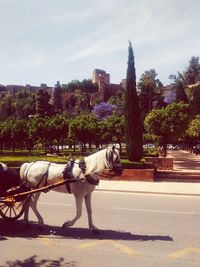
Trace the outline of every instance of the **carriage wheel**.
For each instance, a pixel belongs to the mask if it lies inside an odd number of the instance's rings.
[[[0,215],[6,220],[11,221],[16,220],[21,217],[24,212],[25,205],[27,200],[27,197],[24,199],[20,201],[14,201],[11,197],[9,200],[9,196],[7,197],[5,197],[5,201],[1,203],[0,204]],[[12,187],[14,188],[9,189],[9,194],[12,195],[12,191],[15,191],[16,189],[16,187]]]

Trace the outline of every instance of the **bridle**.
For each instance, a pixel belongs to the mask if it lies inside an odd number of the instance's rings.
[[[108,148],[106,152],[106,158],[108,163],[111,168],[110,167],[106,174],[108,176],[108,179],[110,179],[114,176],[117,175],[121,175],[123,169],[121,163],[120,164],[120,159],[119,155],[116,151],[116,149],[113,145],[112,149]],[[114,159],[114,155],[116,156]],[[105,176],[105,173],[103,173],[104,174]]]

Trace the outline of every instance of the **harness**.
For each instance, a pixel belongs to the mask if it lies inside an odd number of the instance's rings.
[[[70,193],[71,195],[71,190],[69,182],[68,184],[67,181],[69,179],[71,179],[72,175],[72,171],[74,164],[74,160],[72,159],[73,160],[69,160],[69,161],[66,166],[66,167],[63,172],[63,177],[66,182],[66,188],[69,194]]]
[[[63,177],[65,181],[69,180],[67,179],[71,179],[73,178],[72,174],[72,170],[74,166],[74,164],[78,164],[80,169],[82,170],[83,174],[86,172],[86,164],[84,159],[83,161],[83,159],[78,162],[80,163],[77,163],[74,159],[70,159],[66,166],[66,167],[63,172]],[[71,181],[70,183],[66,182],[66,187],[67,191],[71,194],[71,190],[70,185]],[[73,182],[77,182],[79,180],[75,178]]]
[[[32,162],[25,170],[25,179],[26,181],[23,183],[21,185],[19,189],[19,193],[22,192],[26,192],[24,191],[30,190],[30,185],[27,183],[27,178],[28,172],[30,168],[35,162]],[[52,162],[49,162],[45,173],[43,175],[36,187],[36,189],[39,188],[39,187],[41,184],[43,180],[45,180],[45,184],[44,182],[43,186],[47,186],[48,183],[47,182],[49,170],[51,163]],[[42,191],[46,193],[47,192],[49,191]],[[30,197],[29,195],[28,197]]]
[[[44,185],[42,186],[46,186],[47,184],[47,182],[49,170],[51,163],[52,162],[49,162],[47,168],[46,172],[44,173],[41,179],[37,185],[36,188],[40,188],[39,187],[43,180],[45,181]]]
[[[98,180],[93,178],[93,177],[89,175],[85,175],[86,181],[91,184],[96,186],[97,185],[99,184],[99,178]],[[86,171],[87,166],[86,168],[86,163],[84,159],[81,159],[78,164],[79,164],[79,167],[82,171],[84,175]]]

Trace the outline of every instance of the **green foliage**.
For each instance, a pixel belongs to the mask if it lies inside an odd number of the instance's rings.
[[[49,105],[50,96],[48,92],[42,89],[39,89],[36,94],[36,114],[43,117],[46,116],[48,116],[52,114],[52,109],[50,103]]]
[[[117,108],[117,114],[122,115],[123,115],[124,111],[123,113],[124,109],[124,101],[122,95],[117,94],[109,98],[108,102],[112,105],[115,105]]]
[[[139,105],[139,101],[138,96],[136,90],[136,78],[135,69],[134,56],[132,46],[130,42],[129,44],[128,66],[127,71],[127,84],[125,92],[124,105],[125,125],[126,145],[127,155],[129,160],[135,161],[139,161],[142,157],[143,150],[142,145],[143,145],[142,134],[142,128],[143,130]]]
[[[52,99],[53,111],[56,115],[56,113],[61,113],[63,109],[62,104],[62,89],[60,84],[59,81],[58,81],[54,88],[54,89],[52,93]]]
[[[185,84],[190,85],[190,84],[194,84],[198,81],[200,80],[200,68],[199,57],[193,57],[195,56],[191,57],[190,62],[189,60],[189,65],[186,70],[184,73],[183,71],[182,78]]]
[[[147,114],[154,108],[152,107],[159,106],[157,107],[163,106],[163,99],[161,89],[163,86],[159,79],[156,79],[157,74],[155,70],[151,69],[152,70],[146,71],[142,74],[138,84],[139,96],[140,107],[142,112],[142,118],[144,119]]]
[[[188,128],[187,133],[190,137],[196,140],[200,140],[200,114],[196,116],[195,119],[193,119],[190,123]]]
[[[191,90],[192,90],[192,96],[190,100],[190,104],[191,114],[194,116],[198,114],[200,114],[200,85],[198,84],[197,86],[193,86]]]
[[[183,84],[181,80],[177,80],[175,84],[176,95],[176,99],[175,102],[181,102],[181,101],[186,104],[188,103],[188,98],[185,92],[185,89]]]
[[[185,136],[187,127],[190,119],[189,110],[189,105],[188,105],[181,102],[177,103],[173,103],[169,105],[165,108],[159,109],[161,110],[154,109],[146,116],[144,124],[146,129],[149,134],[157,135],[160,139],[160,143],[162,143],[166,144],[171,142],[175,142],[179,139],[177,138],[182,138]]]
[[[125,133],[124,124],[124,116],[119,116],[117,115],[119,114],[115,113],[110,116],[109,116],[104,120],[100,121],[99,124],[100,134],[101,142],[110,143],[118,143],[120,146],[121,147],[121,143],[125,141],[124,137]],[[121,150],[121,148],[119,149]]]
[[[0,119],[4,120],[12,116],[14,116],[20,118],[26,118],[31,114],[35,114],[35,108],[36,110],[35,103],[35,94],[28,90],[22,90],[15,93],[9,93],[2,95],[2,96],[0,100]]]
[[[65,85],[63,86],[65,87],[63,87],[66,91],[71,93],[76,91],[77,90],[81,90],[82,93],[94,93],[98,91],[98,87],[97,84],[93,84],[91,80],[89,79],[85,79],[81,82],[77,80],[73,80],[69,83]]]
[[[88,93],[85,93],[80,90],[76,90],[75,95],[75,115],[78,115],[88,113],[90,109],[90,99]]]
[[[138,162],[137,160],[137,162],[126,160],[128,159],[122,159],[121,162],[124,169],[144,169],[145,167],[145,163],[142,161]]]
[[[74,118],[70,120],[69,127],[69,133],[70,137],[82,143],[83,144],[89,143],[91,146],[92,141],[95,142],[97,141],[98,137],[98,120],[96,116],[96,115],[92,114],[85,115],[81,115]]]

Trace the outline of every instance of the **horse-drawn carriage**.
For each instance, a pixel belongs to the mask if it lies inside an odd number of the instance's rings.
[[[109,169],[109,173],[113,172],[116,175],[122,175],[122,168],[118,150],[114,147],[109,147],[84,158],[84,160],[72,160],[65,164],[60,164],[44,161],[39,161],[27,163],[23,163],[19,172],[14,171],[9,169],[5,164],[1,163],[0,170],[0,216],[5,219],[10,221],[18,219],[24,214],[24,220],[28,222],[28,215],[29,207],[31,207],[36,216],[40,225],[44,224],[43,218],[37,209],[37,202],[41,192],[46,192],[52,189],[59,192],[68,193],[73,193],[76,200],[76,214],[73,219],[64,223],[62,227],[70,227],[81,217],[83,200],[84,198],[88,216],[88,222],[90,230],[95,230],[96,228],[93,223],[92,216],[91,195],[99,181],[99,175],[105,169]]]
[[[28,183],[21,182],[19,175],[21,175],[17,171],[12,169],[8,169],[3,163],[0,163],[0,216],[5,219],[9,221],[16,220],[22,216],[24,212],[27,203],[32,194],[35,194],[41,192],[47,192],[56,187],[66,184],[74,182],[81,181],[81,179],[72,178],[68,175],[67,179],[50,184],[46,184],[41,187],[33,189]]]

